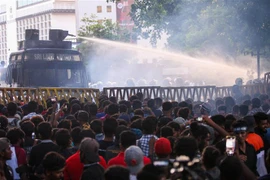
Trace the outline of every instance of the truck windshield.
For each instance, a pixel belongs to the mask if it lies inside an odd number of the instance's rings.
[[[47,52],[49,53],[43,52],[27,52],[25,55],[24,60],[26,61],[37,60],[54,61],[52,60],[63,61],[81,61],[80,55],[79,54],[75,54],[59,53],[55,53]]]

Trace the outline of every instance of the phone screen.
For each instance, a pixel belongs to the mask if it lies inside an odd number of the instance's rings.
[[[204,119],[202,117],[198,117],[197,120],[198,121],[202,121]]]
[[[235,140],[237,139],[233,136],[227,136],[226,139],[226,151],[227,155],[232,156],[234,154],[235,150]]]

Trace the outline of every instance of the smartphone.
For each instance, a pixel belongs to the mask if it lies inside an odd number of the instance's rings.
[[[198,117],[197,120],[198,121],[203,121],[203,118],[202,117]]]
[[[226,139],[226,152],[228,156],[230,156],[234,155],[235,149],[236,137],[234,136],[227,136]]]
[[[35,139],[35,133],[33,131],[32,135],[32,139]]]

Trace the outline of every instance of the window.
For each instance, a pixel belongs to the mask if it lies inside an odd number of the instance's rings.
[[[107,12],[112,12],[112,7],[111,6],[107,6]]]
[[[20,61],[22,60],[22,54],[18,54],[17,56],[17,60]]]
[[[102,13],[102,6],[97,6],[97,13]]]
[[[12,55],[11,57],[11,61],[15,61],[16,59],[16,55]]]
[[[25,53],[25,58],[26,62],[28,60],[43,60],[50,61],[54,60],[54,53],[28,53],[26,55]]]
[[[26,6],[37,3],[44,1],[46,0],[17,0],[17,8],[18,8]]]
[[[56,57],[57,60],[62,61],[80,61],[80,56],[79,55],[65,54],[57,54]]]

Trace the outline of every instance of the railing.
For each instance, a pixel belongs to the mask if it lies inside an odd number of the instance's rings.
[[[229,86],[225,87],[208,86],[186,87],[168,87],[152,86],[150,87],[120,87],[104,88],[103,93],[109,96],[115,96],[119,100],[128,100],[130,96],[134,95],[140,92],[142,93],[144,98],[153,98],[160,97],[164,100],[178,101],[179,102],[191,98],[195,101],[205,101],[208,99],[214,99],[220,97],[233,96],[233,87]],[[94,102],[98,104],[98,99],[100,95],[100,91],[98,89],[84,88],[49,88],[46,87],[42,88],[0,88],[0,104],[6,104],[12,101],[26,103],[32,100],[35,100],[42,104],[47,104],[45,103],[48,98],[55,97],[58,99],[65,99],[67,100],[71,97],[75,97],[79,99],[83,102],[87,101],[90,102]],[[258,84],[241,86],[239,88],[243,95],[247,94],[251,95],[258,94],[270,94],[270,83],[266,83],[262,84]]]
[[[190,98],[194,99],[196,101],[205,101],[208,99],[212,99],[215,95],[215,86],[196,86],[192,87],[161,87],[160,89],[162,96],[164,100],[174,100],[179,102],[187,99]]]
[[[98,104],[98,98],[100,94],[99,90],[97,89],[85,88],[48,88],[44,87],[46,88],[0,88],[0,103],[2,104],[6,104],[12,101],[17,102],[21,102],[26,103],[32,100],[34,100],[40,103],[41,104],[46,104],[46,100],[49,98],[55,97],[58,99],[64,99],[68,100],[71,97],[75,97],[79,99],[83,102],[87,101],[90,102],[94,102]]]
[[[49,88],[46,87],[42,88],[38,88],[39,98],[41,100],[45,103],[46,99],[53,97],[55,97],[58,99],[64,99],[68,100],[70,97],[74,97],[78,98],[81,102],[86,102],[84,101],[90,102],[94,102],[98,104],[98,100],[99,94],[100,93],[98,89],[82,88]]]
[[[103,93],[109,96],[114,96],[118,98],[119,99],[127,99],[131,96],[136,94],[140,92],[143,93],[144,97],[154,98],[157,97],[161,97],[160,90],[161,87],[157,86],[153,86],[149,87],[126,87],[128,88],[122,87],[117,87],[105,88],[103,89]]]
[[[33,88],[0,88],[0,103],[2,104],[6,104],[13,101],[18,102],[22,102],[26,103],[32,100],[35,100],[39,101],[39,99],[37,97],[38,93],[37,89]]]
[[[128,100],[130,96],[134,95],[140,92],[142,93],[144,98],[153,98],[160,97],[164,100],[179,101],[177,102],[183,101],[189,98],[193,99],[195,101],[205,101],[208,99],[214,99],[218,97],[222,98],[228,96],[233,96],[233,90],[232,86],[221,87],[211,86],[206,86],[184,87],[165,87],[156,86],[152,87],[120,87],[104,88],[103,93],[109,96],[115,96],[119,100]],[[243,95],[250,94],[250,95],[257,94],[270,94],[270,84],[255,84],[253,85],[246,85],[239,88]]]

